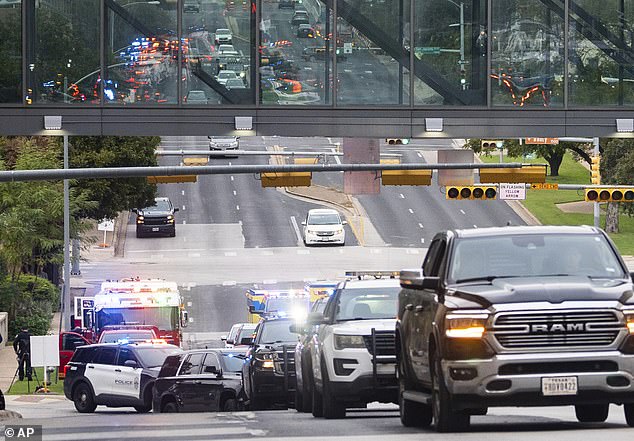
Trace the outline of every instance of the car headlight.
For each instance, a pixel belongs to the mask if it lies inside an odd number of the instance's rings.
[[[137,220],[136,218],[137,223],[141,224],[144,223],[144,216],[137,216]]]
[[[275,363],[276,358],[277,360],[277,355],[274,351],[273,353],[260,353],[256,354],[255,358],[260,367],[264,369],[274,369]]]
[[[316,231],[310,230],[305,231],[308,233],[306,234],[316,234]]]
[[[625,316],[626,326],[630,335],[634,335],[634,311],[627,311],[626,313],[625,311]]]
[[[172,215],[168,215],[167,218],[169,220],[173,220],[174,218],[174,216]]]
[[[446,318],[446,336],[450,338],[477,339],[481,339],[486,329],[486,323],[488,318],[488,314],[475,314],[471,315],[461,314],[449,314]]]
[[[339,229],[335,231],[335,234],[341,234],[343,233],[343,229]]]
[[[365,348],[365,344],[363,336],[357,335],[334,335],[334,343],[335,349],[339,350],[343,349],[352,348]]]

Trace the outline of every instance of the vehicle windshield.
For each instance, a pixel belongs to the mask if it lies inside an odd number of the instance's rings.
[[[284,343],[295,344],[298,340],[298,334],[291,332],[289,328],[291,321],[287,320],[270,320],[261,324],[262,328],[259,337],[259,341],[256,343],[263,345],[279,343]]]
[[[254,324],[248,324],[250,325],[245,325],[241,327],[240,331],[236,339],[235,340],[235,344],[239,345],[241,342],[243,338],[251,338],[256,327],[256,325]]]
[[[160,201],[156,201],[155,205],[146,208],[142,211],[170,211],[170,205],[168,201],[164,200],[158,200]]]
[[[170,345],[166,347],[155,347],[137,348],[136,355],[140,358],[141,364],[145,367],[149,368],[156,367],[161,367],[168,356],[182,352],[179,348]]]
[[[223,71],[219,73],[218,78],[225,79],[231,79],[236,78],[236,76],[234,72],[230,71]]]
[[[108,325],[151,325],[156,326],[161,330],[176,330],[179,317],[178,307],[172,307],[132,308],[104,308],[96,312],[97,327],[99,330]]]
[[[133,341],[150,340],[154,338],[154,334],[150,331],[144,331],[122,332],[116,331],[118,332],[104,332],[101,337],[100,340],[101,343],[113,343],[117,342],[121,340]]]
[[[310,308],[310,299],[307,297],[295,298],[297,297],[280,297],[276,298],[269,298],[266,303],[265,312],[282,313],[289,316],[300,315],[306,316]]]
[[[395,286],[393,287],[369,288],[354,288],[344,289],[340,292],[335,316],[335,320],[339,321],[377,319],[385,319],[396,318],[397,310],[398,295],[401,287]]]
[[[233,353],[231,352],[227,353],[223,352],[222,355],[223,371],[228,372],[232,372],[234,373],[241,372],[243,363],[245,359],[245,355],[241,353]]]
[[[336,225],[341,224],[341,221],[339,215],[335,213],[328,213],[324,214],[312,214],[309,216],[307,224],[312,225]]]
[[[521,235],[517,234],[492,237],[462,238],[456,241],[449,271],[449,281],[458,283],[479,280],[490,280],[503,277],[530,277],[578,275],[594,278],[622,278],[626,276],[614,252],[603,236],[592,234],[569,234]]]

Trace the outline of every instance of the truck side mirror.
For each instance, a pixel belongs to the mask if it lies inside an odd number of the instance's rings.
[[[124,363],[125,366],[128,367],[137,368],[138,366],[138,364],[136,360],[126,360]]]
[[[174,208],[174,212],[178,212],[179,210],[179,208],[175,207]]]
[[[254,306],[253,305],[249,305],[249,313],[253,314],[256,313],[256,310]]]

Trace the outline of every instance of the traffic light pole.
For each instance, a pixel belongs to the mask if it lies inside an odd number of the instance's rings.
[[[600,228],[600,209],[599,202],[594,202],[593,206],[593,210],[594,226],[598,228],[599,226]],[[593,146],[594,144],[593,153],[596,158],[600,155],[599,146],[599,139],[600,138],[597,137],[593,138]]]

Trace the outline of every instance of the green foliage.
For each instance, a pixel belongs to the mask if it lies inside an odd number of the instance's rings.
[[[16,335],[22,327],[27,327],[33,335],[44,335],[48,331],[53,312],[57,310],[60,302],[60,294],[59,289],[46,279],[31,275],[22,274],[15,278],[7,276],[0,280],[0,310],[8,312],[9,335]]]
[[[34,374],[33,377],[33,381],[29,382],[25,380],[23,381],[15,381],[9,390],[4,393],[8,395],[27,395],[28,393],[35,394],[35,389],[37,385],[36,379],[42,384],[44,381],[44,372],[42,367],[33,367]],[[49,391],[53,394],[63,395],[63,380],[57,379],[57,372],[49,373]]]
[[[600,165],[601,183],[605,185],[634,185],[634,140],[631,139],[611,138],[609,139],[601,139],[600,143],[601,147],[601,161]],[[634,215],[634,206],[629,203],[620,204],[620,209],[630,217]]]
[[[154,152],[160,142],[160,137],[73,137],[69,153],[71,168],[157,166],[157,161]],[[112,219],[116,217],[118,213],[136,207],[144,207],[152,204],[156,193],[156,185],[148,183],[145,178],[138,178],[81,180],[74,186],[86,191],[89,199],[97,202],[96,206],[79,213],[81,217],[99,220],[106,218]]]

